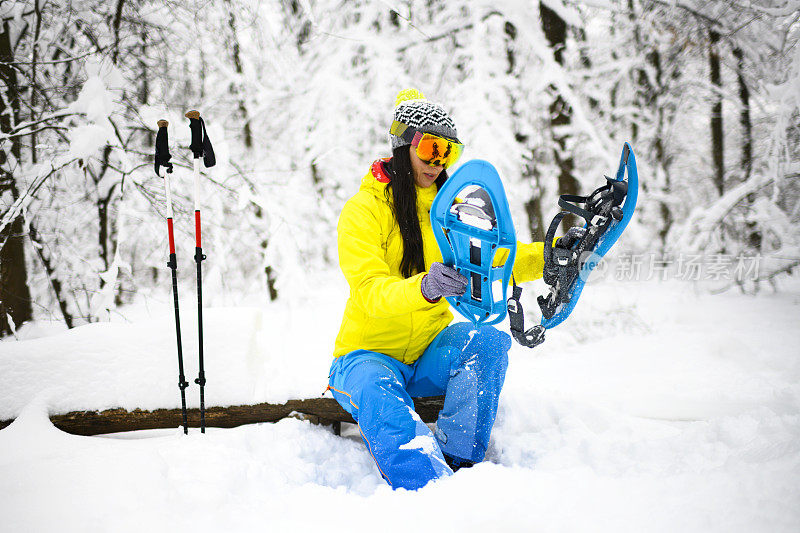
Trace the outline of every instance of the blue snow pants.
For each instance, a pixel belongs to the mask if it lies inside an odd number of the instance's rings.
[[[409,366],[387,355],[365,350],[356,350],[335,359],[331,367],[329,385],[335,399],[358,423],[362,438],[384,479],[394,488],[418,489],[434,479],[453,474],[441,453],[460,460],[479,462],[484,459],[508,363],[507,353],[511,345],[511,336],[490,326],[484,326],[475,331],[469,323],[456,323],[445,328],[432,342],[421,357]],[[414,410],[412,397],[438,396],[444,394],[446,399],[437,421],[435,436]]]

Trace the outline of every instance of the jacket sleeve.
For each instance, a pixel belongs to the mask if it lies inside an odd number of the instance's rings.
[[[536,242],[528,244],[517,241],[517,246],[515,260],[512,272],[515,280],[518,284],[538,279],[542,277],[544,264],[543,254],[544,242]],[[508,249],[500,249],[495,256],[493,264],[496,266],[503,264],[508,256]]]
[[[422,309],[431,305],[422,295],[420,287],[424,272],[405,279],[392,274],[385,258],[385,252],[382,241],[383,236],[374,203],[376,200],[368,193],[359,193],[348,201],[343,208],[338,223],[338,251],[340,267],[351,289],[351,297],[354,303],[373,316],[379,318],[388,318],[405,314]]]

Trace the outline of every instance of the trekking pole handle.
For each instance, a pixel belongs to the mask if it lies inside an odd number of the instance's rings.
[[[203,157],[203,125],[202,125],[199,111],[194,110],[186,112],[185,116],[190,122],[191,138],[190,149],[192,150],[194,159],[198,159]]]
[[[173,214],[170,183],[169,176],[172,172],[173,165],[169,161],[171,157],[168,144],[168,126],[169,124],[167,120],[162,119],[157,122],[158,130],[155,145],[155,169],[158,176],[164,179],[167,208],[167,218],[172,220]]]

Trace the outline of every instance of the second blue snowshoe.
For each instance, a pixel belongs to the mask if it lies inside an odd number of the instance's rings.
[[[588,196],[562,195],[559,200],[559,206],[564,210],[555,216],[549,227],[545,238],[543,279],[550,287],[549,294],[537,298],[542,314],[541,323],[528,330],[524,330],[521,306],[519,300],[521,289],[515,285],[509,304],[509,311],[512,334],[517,341],[526,346],[532,347],[543,342],[545,330],[552,328],[564,321],[575,307],[588,277],[603,257],[619,238],[633,216],[638,196],[638,175],[634,153],[629,144],[625,142],[615,178],[606,177],[607,183]],[[584,231],[581,237],[567,246],[552,244],[559,224],[564,217],[571,213],[585,219]]]

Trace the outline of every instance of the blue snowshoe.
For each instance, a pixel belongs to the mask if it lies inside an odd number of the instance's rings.
[[[606,177],[606,184],[588,196],[562,195],[558,202],[563,211],[556,215],[550,225],[545,237],[543,278],[550,288],[550,293],[537,299],[542,315],[541,323],[528,330],[524,329],[523,314],[520,302],[521,288],[514,284],[512,295],[508,302],[512,336],[523,346],[533,347],[543,342],[545,331],[563,322],[570,314],[577,303],[586,280],[602,258],[618,239],[633,216],[638,194],[638,177],[634,153],[629,144],[625,142],[615,179]],[[585,219],[584,232],[574,242],[553,245],[556,230],[564,217],[571,213]]]
[[[463,164],[446,182],[433,201],[430,214],[433,230],[445,264],[450,265],[469,278],[470,286],[462,296],[446,298],[452,306],[475,326],[496,324],[504,319],[507,311],[507,293],[516,251],[516,236],[504,188],[496,169],[488,161],[472,160]],[[509,251],[505,264],[497,267],[492,266],[495,255],[503,247]]]

